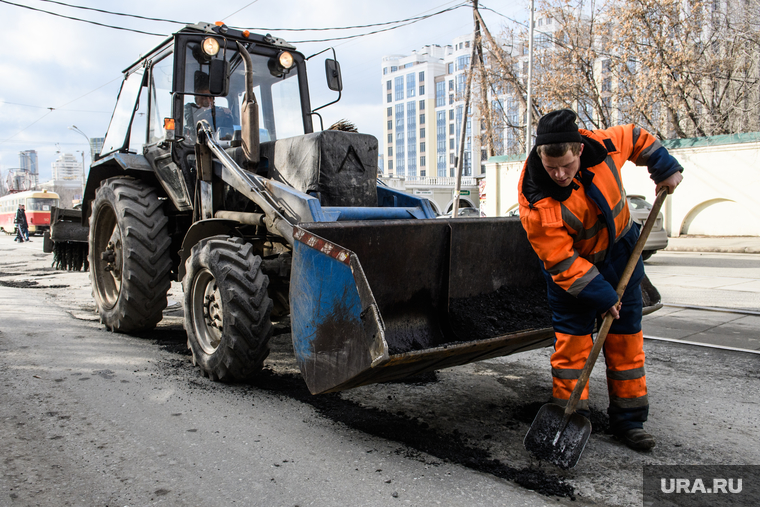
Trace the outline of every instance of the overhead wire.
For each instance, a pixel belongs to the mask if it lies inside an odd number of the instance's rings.
[[[92,11],[113,15],[133,18],[151,21],[164,22],[179,24],[187,24],[190,23],[181,21],[162,18],[158,18],[124,13],[89,7],[71,4],[55,0],[38,0],[40,1],[77,9]]]
[[[426,15],[415,17],[417,18],[409,18],[409,20],[389,27],[364,33],[341,37],[294,41],[290,41],[295,44],[302,43],[328,42],[335,41],[353,39],[393,30],[416,23],[423,20],[448,12],[464,7],[468,5],[465,1],[452,7]]]
[[[38,12],[40,12],[67,19],[91,24],[103,27],[154,36],[167,37],[167,34],[163,34],[116,26],[97,22],[80,18],[59,14],[54,12],[8,1],[9,0],[0,0],[0,3],[2,3],[19,7]]]

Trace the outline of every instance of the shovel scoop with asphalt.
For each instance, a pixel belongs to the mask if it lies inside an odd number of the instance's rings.
[[[585,417],[575,412],[576,408],[598,356],[602,349],[614,317],[608,313],[604,319],[587,360],[565,408],[557,404],[549,403],[542,406],[532,424],[524,440],[525,448],[542,461],[548,461],[563,469],[573,468],[579,460],[591,433],[591,422]],[[667,194],[667,189],[663,188],[659,192],[624,271],[617,286],[618,302],[620,302],[643,249],[645,243]]]

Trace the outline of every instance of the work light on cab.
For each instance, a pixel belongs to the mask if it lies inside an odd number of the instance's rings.
[[[283,69],[288,70],[293,66],[294,62],[292,54],[286,51],[284,51],[279,54],[278,59],[280,65]]]
[[[214,56],[218,53],[220,48],[219,43],[217,40],[211,37],[208,37],[203,40],[202,45],[203,51],[209,56]]]

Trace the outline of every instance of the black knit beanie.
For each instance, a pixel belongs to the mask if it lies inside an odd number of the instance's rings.
[[[551,144],[574,142],[581,143],[582,139],[576,123],[577,117],[576,113],[569,109],[562,109],[547,113],[538,122],[535,146]]]

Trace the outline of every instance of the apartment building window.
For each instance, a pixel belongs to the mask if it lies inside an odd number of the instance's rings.
[[[393,126],[393,122],[392,120],[388,120],[387,123],[387,129],[390,130],[391,130]]]
[[[420,71],[418,74],[418,80],[419,82],[423,82],[425,79],[425,73],[424,71]]]
[[[449,120],[452,121],[454,120],[454,111],[455,110],[451,109],[449,111]]]
[[[398,68],[397,66],[391,66],[391,72],[395,72],[399,69]]]
[[[385,67],[383,69],[383,75],[387,75],[388,71],[388,69],[389,68]]]
[[[425,109],[425,100],[419,100],[419,110],[422,111]]]
[[[419,115],[419,123],[422,124],[420,125],[425,124],[425,115],[424,113]]]
[[[388,156],[391,157],[393,156],[393,148],[394,147],[390,146],[388,148]]]
[[[421,156],[420,159],[420,167],[425,167],[426,165],[426,156]],[[424,173],[422,175],[424,178]]]
[[[407,98],[414,97],[415,95],[416,82],[415,81],[415,75],[416,74],[412,73],[406,76],[407,95]]]
[[[391,103],[392,101],[392,93],[388,93],[387,96],[387,103]]]
[[[393,108],[391,107],[387,107],[387,117],[392,117],[393,112]]]
[[[454,94],[450,94],[449,97],[449,105],[453,104],[454,100]]]
[[[438,176],[442,177],[446,175],[445,154],[446,148],[445,142],[446,138],[446,118],[445,111],[438,111],[436,114],[436,149],[437,163],[436,168]]]
[[[416,102],[412,101],[407,103],[407,126],[409,130],[413,130],[416,134]]]
[[[392,144],[393,140],[393,136],[392,133],[388,133],[387,136],[387,142],[388,144]]]
[[[602,92],[608,92],[612,91],[612,77],[608,77],[602,80]]]
[[[450,150],[454,150],[455,148],[454,142],[455,144],[455,142],[453,137],[452,136],[449,140],[449,148]],[[452,127],[454,126],[452,125],[451,125]]]
[[[426,136],[426,129],[424,128],[420,128],[420,139],[424,139]]]
[[[395,78],[394,86],[395,90],[395,100],[404,100],[404,80],[403,75]]]
[[[455,124],[451,123],[449,125],[449,135],[454,135],[454,125]]]
[[[386,163],[388,163],[388,170],[391,171],[393,170],[393,160],[390,160]]]
[[[424,142],[420,142],[420,153],[424,153],[426,150],[426,143]]]
[[[403,133],[404,127],[404,103],[400,104],[396,104],[395,108],[395,112],[396,128],[401,130]]]
[[[453,63],[448,63],[447,68],[447,72],[448,74],[452,74],[454,71],[454,63],[452,62]]]
[[[453,80],[448,80],[448,89],[449,91],[453,91],[454,89],[454,80],[452,79]]]
[[[441,81],[436,83],[436,107],[440,107],[445,105],[445,81]]]
[[[602,72],[606,74],[606,73],[610,72],[611,68],[611,60],[609,59],[604,59],[606,60],[602,60]]]
[[[387,91],[391,91],[392,89],[392,82],[391,80],[387,80],[386,83],[386,89]]]
[[[470,61],[470,57],[469,55],[467,56],[461,56],[457,58],[456,63],[456,69],[459,70],[465,70],[469,65]]]
[[[424,85],[420,85],[419,88],[419,95],[422,96],[425,94],[425,87]]]
[[[464,94],[466,85],[465,75],[466,74],[462,73],[458,75],[457,74],[456,82],[457,80],[456,89],[456,93],[461,96]]]

